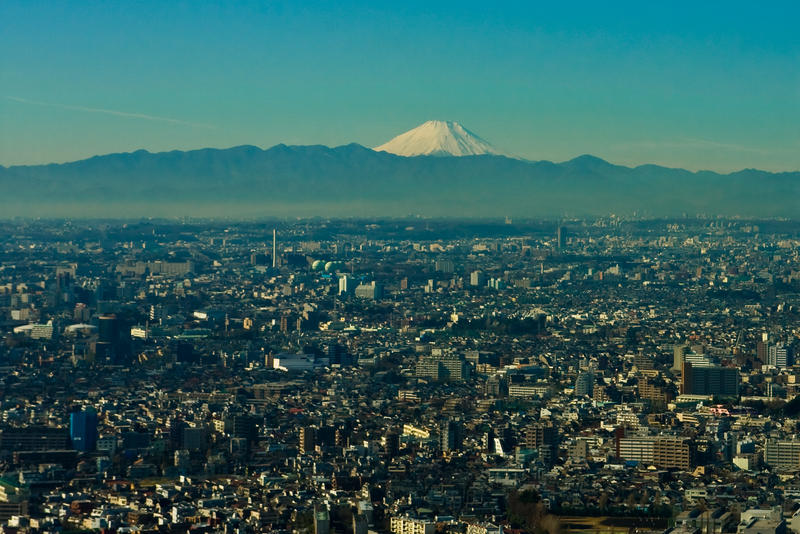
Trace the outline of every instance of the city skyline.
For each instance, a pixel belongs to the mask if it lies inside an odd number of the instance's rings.
[[[501,11],[470,3],[383,8],[352,3],[337,6],[239,3],[235,6],[141,3],[136,6],[6,3],[0,9],[3,19],[16,21],[0,37],[0,76],[4,89],[0,98],[0,166],[73,161],[100,154],[148,149],[153,152],[242,145],[315,144],[334,146],[355,142],[373,148],[429,119],[457,120],[507,152],[531,160],[565,161],[586,152],[623,165],[653,164],[728,172],[748,167],[780,172],[800,169],[800,109],[796,63],[800,50],[792,28],[799,8],[786,2],[768,11],[740,4],[671,6],[671,11],[628,3],[609,9],[578,3],[562,7],[507,6]]]
[[[367,2],[7,0],[0,6],[0,233],[0,377],[0,533],[401,534],[800,534],[800,38],[800,3],[591,3]]]

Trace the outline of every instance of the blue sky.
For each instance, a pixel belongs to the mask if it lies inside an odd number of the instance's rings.
[[[773,170],[800,170],[800,5],[796,1],[765,4],[730,2],[523,2],[494,7],[487,2],[287,2],[44,2],[3,0],[0,11],[0,165],[68,161],[105,153],[146,149],[155,151],[250,144],[266,147],[279,143],[337,145],[355,142],[374,147],[428,119],[456,120],[503,150],[527,158],[560,161],[586,153],[628,165],[647,163],[725,171],[751,167]]]

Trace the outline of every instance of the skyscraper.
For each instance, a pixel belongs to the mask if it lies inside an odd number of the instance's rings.
[[[81,410],[75,410],[70,415],[70,438],[73,448],[79,451],[86,452],[94,451],[96,445],[98,436],[97,429],[97,413],[94,408],[89,407]]]
[[[115,364],[126,363],[130,355],[131,347],[130,329],[121,318],[114,314],[105,314],[98,317],[98,338],[95,348],[96,359],[101,362],[105,362]]]

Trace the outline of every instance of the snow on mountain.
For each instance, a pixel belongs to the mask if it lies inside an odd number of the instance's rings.
[[[422,155],[445,156],[492,155],[505,155],[487,142],[463,127],[458,122],[435,120],[426,122],[415,128],[399,135],[383,145],[374,148],[375,151],[383,151],[402,156],[417,156]]]

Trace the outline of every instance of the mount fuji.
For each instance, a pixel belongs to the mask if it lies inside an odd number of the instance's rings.
[[[465,128],[457,122],[436,120],[430,120],[406,132],[395,137],[386,143],[374,148],[374,150],[407,157],[416,156],[462,156],[485,155],[506,155],[478,136]]]
[[[333,216],[400,216],[409,215],[468,217],[536,217],[574,215],[638,214],[648,216],[681,216],[691,214],[797,218],[800,214],[800,172],[772,173],[750,169],[727,174],[704,171],[695,172],[652,165],[625,167],[586,154],[565,162],[530,161],[507,156],[455,122],[430,121],[372,150],[356,143],[337,147],[278,145],[265,149],[254,146],[154,153],[141,150],[129,153],[109,154],[62,164],[0,167],[0,217],[93,217],[190,216],[194,217]]]

